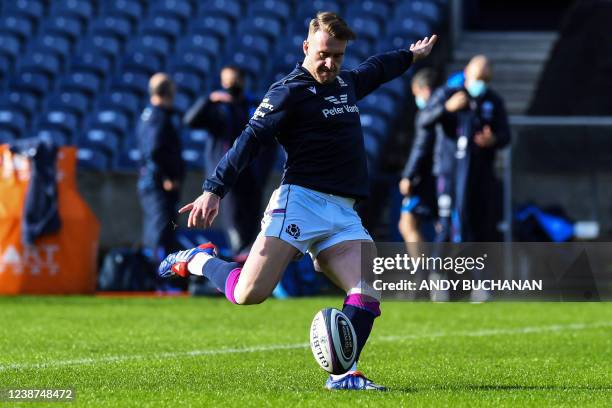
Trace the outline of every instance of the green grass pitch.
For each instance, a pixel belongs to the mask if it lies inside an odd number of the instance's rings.
[[[62,297],[0,297],[0,388],[73,388],[77,391],[74,406],[237,406],[392,406],[537,406],[612,406],[612,303],[526,303],[446,304],[386,302],[362,357],[360,367],[372,379],[391,388],[389,392],[332,392],[322,389],[326,375],[316,364],[307,345],[310,322],[316,311],[327,306],[340,306],[341,298],[315,298],[281,301],[271,300],[259,306],[237,307],[220,298],[128,298]],[[58,406],[56,402],[44,404],[37,402],[18,406]]]

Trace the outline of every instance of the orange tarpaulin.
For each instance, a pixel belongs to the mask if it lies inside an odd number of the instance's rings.
[[[57,233],[44,236],[36,240],[35,246],[26,246],[22,243],[21,228],[23,210],[30,177],[30,162],[26,157],[11,153],[7,145],[0,145],[0,294],[76,294],[93,293],[95,289],[99,232],[99,223],[95,216],[78,193],[76,186],[76,148],[64,147],[59,149],[57,161],[57,172],[59,211],[61,222],[61,230]]]

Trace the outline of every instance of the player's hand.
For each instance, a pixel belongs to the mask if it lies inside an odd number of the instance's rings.
[[[468,105],[469,101],[467,94],[463,91],[458,91],[451,96],[445,103],[445,107],[446,111],[451,112],[455,112],[460,110],[464,108]]]
[[[479,147],[486,148],[492,147],[496,143],[496,139],[494,134],[490,126],[484,125],[482,132],[476,132],[474,137],[474,141]]]
[[[430,54],[433,47],[437,40],[437,35],[433,34],[430,38],[426,37],[422,40],[417,41],[417,42],[410,45],[409,49],[413,54],[413,63],[421,59],[426,57]]]
[[[209,98],[211,102],[215,102],[230,103],[232,102],[233,98],[228,92],[222,91],[215,91],[210,94]]]
[[[219,211],[220,197],[210,192],[205,192],[198,197],[195,201],[182,207],[179,211],[180,214],[190,211],[187,224],[188,228],[208,228],[213,222]]]
[[[400,193],[404,196],[408,196],[410,194],[411,186],[410,180],[407,178],[402,178],[399,183],[399,189]]]

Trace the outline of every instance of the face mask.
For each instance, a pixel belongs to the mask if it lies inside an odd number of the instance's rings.
[[[415,103],[418,109],[422,109],[425,108],[427,102],[426,101],[423,97],[419,96],[416,96],[415,99]]]
[[[473,97],[476,98],[482,95],[486,90],[486,84],[484,81],[480,80],[473,80],[467,88],[468,93]]]

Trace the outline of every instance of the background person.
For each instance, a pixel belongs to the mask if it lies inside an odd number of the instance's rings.
[[[150,103],[142,113],[136,130],[141,158],[138,185],[139,196],[143,212],[143,245],[151,251],[153,259],[161,260],[169,253],[175,251],[180,248],[176,241],[174,230],[181,187],[185,173],[184,163],[181,156],[181,141],[174,123],[175,113],[173,109],[175,86],[169,76],[163,73],[157,73],[150,78],[149,85]]]

